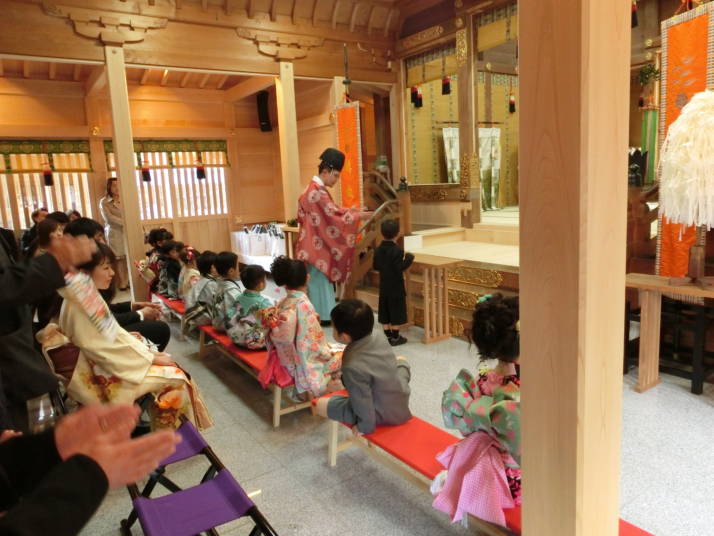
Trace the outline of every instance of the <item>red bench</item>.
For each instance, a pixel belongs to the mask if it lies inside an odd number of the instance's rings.
[[[250,350],[236,346],[227,334],[219,332],[209,325],[198,327],[200,334],[199,359],[203,357],[210,349],[215,348],[232,360],[245,371],[256,379],[260,373],[267,365],[268,355],[266,350]],[[280,427],[280,416],[311,407],[311,401],[301,402],[288,401],[287,405],[283,405],[283,389],[279,386],[274,384],[270,386],[273,395],[273,427]]]
[[[182,337],[185,337],[185,327],[184,317],[186,308],[184,302],[181,300],[172,300],[164,296],[157,293],[152,293],[151,296],[152,302],[162,303],[166,311],[171,315],[176,317],[179,321],[181,325],[181,333]]]
[[[336,466],[338,452],[355,445],[379,461],[428,491],[431,482],[443,468],[436,458],[437,454],[461,439],[417,417],[413,417],[404,424],[397,426],[379,426],[373,433],[357,436],[350,434],[349,438],[340,442],[339,437],[340,422],[330,420],[328,428],[328,463],[332,467]],[[521,534],[521,507],[504,510],[508,529],[470,516],[468,524],[487,536],[509,536]],[[654,536],[620,519],[619,536]],[[323,396],[346,395],[347,391],[337,391]]]

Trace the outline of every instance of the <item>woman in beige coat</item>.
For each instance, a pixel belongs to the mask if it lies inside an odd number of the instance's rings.
[[[129,284],[128,279],[128,267],[126,259],[126,255],[124,239],[124,222],[122,213],[119,186],[116,177],[107,178],[106,196],[101,199],[99,205],[101,215],[105,223],[105,231],[107,243],[114,253],[117,259],[117,285],[120,290],[126,290]]]

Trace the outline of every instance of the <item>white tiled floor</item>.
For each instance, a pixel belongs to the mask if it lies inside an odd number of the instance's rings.
[[[200,386],[217,425],[205,433],[205,437],[247,491],[262,490],[256,501],[281,536],[414,535],[468,534],[463,528],[451,526],[446,517],[432,509],[427,495],[355,449],[340,453],[337,469],[330,469],[326,463],[326,422],[304,411],[283,417],[282,427],[272,429],[270,398],[253,379],[217,353],[198,362],[196,341],[181,342],[174,339],[168,349],[192,375]],[[704,395],[690,395],[686,382],[666,376],[661,385],[641,395],[633,391],[634,375],[625,376],[622,446],[622,517],[659,536],[704,536],[714,534],[714,386],[707,384]],[[406,334],[411,341],[399,350],[410,359],[413,371],[411,407],[414,414],[441,427],[440,405],[441,392],[461,368],[475,369],[477,360],[466,342],[454,339],[427,346],[420,344],[421,329],[411,328]],[[131,503],[125,489],[112,492],[82,535],[118,535],[119,520],[127,515]],[[204,461],[189,461],[170,468],[169,475],[186,486],[198,481],[205,467]],[[247,535],[250,527],[244,522],[235,522],[219,530],[220,534]]]

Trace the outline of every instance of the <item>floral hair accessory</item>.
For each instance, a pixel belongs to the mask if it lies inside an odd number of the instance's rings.
[[[477,303],[479,304],[483,303],[488,300],[492,298],[492,294],[485,294],[478,298]]]

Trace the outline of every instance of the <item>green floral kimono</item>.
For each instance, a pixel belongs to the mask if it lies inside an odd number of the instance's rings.
[[[490,369],[482,369],[478,377],[473,376],[466,370],[462,370],[444,393],[442,400],[442,412],[445,425],[449,428],[457,429],[465,436],[478,431],[485,432],[500,444],[502,449],[510,454],[516,462],[520,465],[521,451],[520,406],[520,379],[516,376],[503,376]]]

